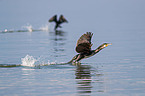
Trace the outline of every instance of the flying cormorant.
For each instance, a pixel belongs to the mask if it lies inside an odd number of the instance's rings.
[[[59,20],[57,20],[57,15],[54,15],[53,17],[49,19],[49,22],[56,22],[54,23],[56,24],[54,28],[55,30],[59,27],[60,28],[62,27],[60,25],[63,23],[68,23],[68,22],[64,17],[63,15],[60,15]]]
[[[76,49],[75,48],[76,52],[80,53],[78,54],[72,58],[72,60],[67,63],[76,63],[81,60],[85,58],[91,57],[92,56],[99,52],[101,50],[109,45],[113,45],[110,43],[104,43],[97,48],[98,49],[92,50],[91,49],[91,45],[92,47],[91,40],[93,33],[91,32],[87,32],[87,33],[82,35],[77,42]]]

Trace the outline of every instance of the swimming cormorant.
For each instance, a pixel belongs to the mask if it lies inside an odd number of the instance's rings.
[[[49,22],[56,22],[54,23],[56,24],[54,28],[55,30],[59,27],[60,28],[62,27],[60,25],[63,23],[68,23],[68,22],[64,17],[63,15],[60,15],[59,20],[57,20],[57,15],[54,15],[53,17],[49,19]]]
[[[78,54],[72,58],[72,60],[67,63],[76,63],[81,60],[85,58],[91,57],[92,56],[99,52],[101,50],[109,45],[113,45],[109,43],[104,43],[97,48],[98,49],[92,50],[91,49],[91,45],[92,47],[91,40],[93,33],[91,32],[87,32],[87,33],[82,35],[77,42],[76,49],[75,48],[76,52],[80,53]]]

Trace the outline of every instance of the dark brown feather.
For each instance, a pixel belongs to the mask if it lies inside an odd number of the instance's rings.
[[[57,22],[57,15],[54,15],[53,17],[49,19],[49,22]]]
[[[59,19],[60,24],[61,23],[68,22],[64,17],[62,14]]]
[[[90,53],[92,44],[91,45],[91,40],[93,33],[89,32],[87,32],[87,33],[82,35],[77,42],[76,48],[76,52],[81,53],[85,53],[83,54],[87,53],[86,54]]]

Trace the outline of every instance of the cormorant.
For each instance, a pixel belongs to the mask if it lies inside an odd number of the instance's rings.
[[[49,19],[49,22],[55,22],[56,24],[54,29],[56,30],[59,26],[60,29],[62,27],[60,25],[63,23],[68,23],[68,22],[64,17],[63,15],[60,15],[59,20],[57,20],[57,15],[54,15],[53,17]]]
[[[92,47],[91,40],[93,33],[91,32],[86,32],[86,34],[83,34],[79,39],[77,42],[76,49],[75,48],[76,52],[80,53],[78,54],[72,58],[72,60],[67,63],[76,63],[81,60],[85,58],[91,57],[92,56],[99,52],[101,50],[109,45],[113,45],[109,43],[104,43],[97,48],[98,49],[92,50],[91,49],[91,45]]]

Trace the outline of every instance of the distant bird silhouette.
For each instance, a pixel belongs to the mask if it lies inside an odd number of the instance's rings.
[[[87,33],[82,35],[77,42],[76,48],[76,52],[80,53],[78,54],[72,58],[72,60],[67,63],[76,63],[81,60],[85,58],[91,57],[92,56],[99,52],[99,51],[103,49],[109,45],[113,45],[112,44],[106,43],[104,43],[97,48],[98,49],[92,50],[91,49],[91,45],[92,47],[91,40],[93,33],[91,32],[87,32]]]
[[[68,22],[64,17],[63,15],[60,15],[59,20],[57,20],[57,15],[54,15],[53,17],[49,19],[49,22],[55,22],[56,24],[54,28],[55,30],[59,27],[60,28],[62,27],[60,25],[63,23],[68,23]]]

